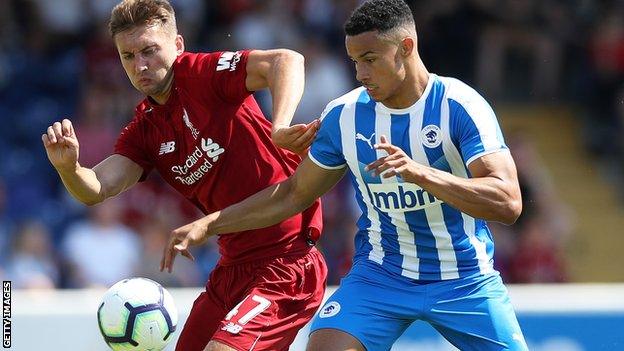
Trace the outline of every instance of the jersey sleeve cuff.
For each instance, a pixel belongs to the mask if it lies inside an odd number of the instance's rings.
[[[475,155],[468,159],[465,163],[466,167],[468,167],[470,163],[471,163],[477,159],[486,155],[498,152],[504,151],[508,151],[510,150],[506,147],[501,147],[501,148],[490,150],[486,150],[479,153]]]
[[[311,152],[308,152],[308,156],[311,161],[312,161],[317,165],[322,168],[330,170],[340,169],[346,167],[346,163],[335,166],[332,166],[326,165],[319,161],[313,156]]]

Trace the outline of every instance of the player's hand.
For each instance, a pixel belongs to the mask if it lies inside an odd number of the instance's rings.
[[[59,171],[70,170],[75,169],[78,163],[79,151],[79,144],[71,121],[67,119],[63,119],[62,122],[56,122],[47,128],[46,133],[42,134],[42,140],[48,157],[53,166]]]
[[[383,178],[388,178],[399,175],[405,181],[413,183],[417,183],[418,175],[422,172],[423,166],[419,164],[412,159],[400,148],[389,143],[385,135],[382,135],[380,139],[380,143],[374,145],[374,149],[383,150],[388,154],[369,164],[365,168],[366,171],[372,171],[374,177],[381,174]]]
[[[170,274],[172,271],[174,261],[178,253],[186,257],[191,260],[195,260],[189,249],[192,246],[200,245],[206,242],[209,236],[208,233],[208,217],[204,217],[200,219],[176,229],[171,232],[169,243],[164,250],[160,265],[160,271],[167,269]]]
[[[317,119],[307,124],[297,124],[292,126],[278,125],[273,127],[272,137],[273,143],[282,148],[287,149],[300,155],[305,155],[313,141],[320,126],[320,121]]]

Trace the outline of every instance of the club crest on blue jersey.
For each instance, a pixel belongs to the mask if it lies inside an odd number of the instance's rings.
[[[441,131],[439,127],[435,125],[427,125],[422,129],[421,133],[422,141],[423,145],[429,148],[435,148],[439,146],[442,142]]]
[[[332,317],[336,315],[340,312],[341,307],[339,303],[335,301],[330,301],[332,302],[327,303],[320,312],[319,315],[320,318],[327,318]]]

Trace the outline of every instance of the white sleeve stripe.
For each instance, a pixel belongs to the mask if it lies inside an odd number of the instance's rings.
[[[320,167],[325,169],[332,170],[340,169],[346,167],[347,165],[346,163],[336,166],[329,166],[322,163],[313,157],[312,153],[310,152],[308,152],[308,156],[310,160]]]
[[[509,152],[509,149],[504,147],[499,148],[489,150],[485,150],[475,155],[470,158],[465,162],[466,166],[467,166],[471,163],[478,158],[479,158],[486,155],[502,151],[505,151]]]

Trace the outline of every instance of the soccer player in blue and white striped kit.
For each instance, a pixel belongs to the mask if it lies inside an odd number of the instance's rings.
[[[333,186],[346,172],[351,179],[362,214],[358,221],[353,268],[314,318],[307,350],[388,350],[411,323],[417,320],[428,322],[455,346],[462,350],[527,350],[526,344],[501,278],[493,266],[493,241],[486,220],[512,224],[521,212],[521,199],[515,164],[506,146],[495,115],[489,104],[475,90],[458,80],[429,73],[418,55],[416,30],[411,10],[402,0],[370,0],[356,9],[345,25],[347,53],[356,66],[357,78],[362,86],[329,103],[322,115],[321,127],[308,155],[293,176],[237,204],[208,216],[179,238],[180,251],[213,235],[271,225],[304,209]]]

